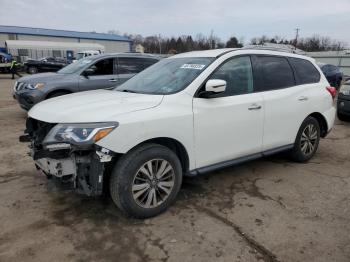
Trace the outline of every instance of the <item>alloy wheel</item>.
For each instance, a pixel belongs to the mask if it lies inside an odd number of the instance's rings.
[[[301,144],[301,150],[304,155],[309,155],[313,153],[314,152],[317,145],[318,135],[318,131],[315,125],[313,124],[308,124],[304,129],[302,133],[300,142]]]
[[[136,173],[133,180],[132,189],[132,194],[135,201],[138,205],[144,208],[154,208],[160,205],[168,198],[172,191],[175,183],[175,177],[174,170],[170,163],[163,159],[154,159],[148,161],[142,165]]]

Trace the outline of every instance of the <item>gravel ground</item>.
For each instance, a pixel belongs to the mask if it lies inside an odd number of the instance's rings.
[[[18,137],[23,131],[26,114],[11,97],[11,91],[14,81],[9,79],[9,75],[0,75],[0,200],[0,261],[193,261],[350,261],[350,123],[338,122],[329,136],[322,140],[317,155],[307,164],[293,163],[281,154],[194,178],[186,178],[177,201],[167,212],[152,219],[138,220],[125,218],[108,198],[88,198],[69,192],[59,191],[35,168],[32,161],[27,155],[26,145],[18,142]]]

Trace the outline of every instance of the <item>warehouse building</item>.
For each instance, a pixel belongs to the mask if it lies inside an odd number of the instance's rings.
[[[132,48],[132,40],[123,36],[113,34],[89,32],[83,32],[37,28],[12,26],[4,26],[0,25],[0,52],[9,52],[19,60],[22,61],[29,57],[35,59],[43,57],[50,56],[66,58],[71,55],[75,56],[77,52],[89,50],[99,50],[103,52],[130,52]]]

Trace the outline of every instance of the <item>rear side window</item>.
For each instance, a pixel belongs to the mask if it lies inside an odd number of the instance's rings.
[[[296,76],[298,84],[318,83],[320,79],[320,75],[319,72],[312,63],[307,60],[303,59],[295,58],[289,58],[290,62],[292,65],[296,73]]]
[[[157,62],[159,60],[154,59],[140,58],[127,58],[121,57],[119,58],[118,59],[118,74],[135,74],[140,72],[149,66]]]
[[[145,58],[143,59],[139,59],[141,60],[143,65],[143,69],[145,69],[150,66],[158,62],[159,61],[155,59],[151,59]]]
[[[289,64],[287,59],[285,57],[271,56],[258,56],[257,59],[258,59],[261,70],[263,80],[263,84],[261,87],[262,91],[273,90],[285,88],[290,87],[295,85],[295,81],[294,76],[292,69]]]

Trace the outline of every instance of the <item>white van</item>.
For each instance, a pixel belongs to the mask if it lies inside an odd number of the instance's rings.
[[[76,60],[75,58],[74,62],[80,59],[90,56],[98,55],[102,53],[100,50],[88,50],[86,51],[82,51],[77,53]]]

